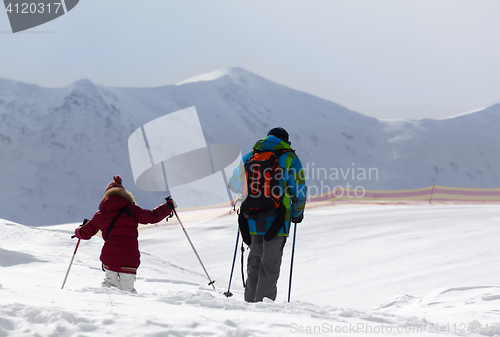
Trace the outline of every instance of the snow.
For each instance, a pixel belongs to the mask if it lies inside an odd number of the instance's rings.
[[[323,335],[410,335],[434,336],[438,334],[481,336],[500,336],[500,295],[499,232],[500,206],[496,205],[345,205],[306,209],[304,223],[298,224],[291,303],[286,303],[292,242],[290,237],[285,247],[277,300],[252,304],[244,302],[238,253],[231,289],[234,296],[227,298],[221,294],[227,290],[237,228],[235,213],[205,223],[198,213],[178,212],[217,289],[213,290],[176,221],[141,227],[139,240],[142,256],[136,284],[137,295],[99,287],[103,276],[98,258],[103,241],[98,237],[81,242],[64,290],[60,289],[77,241],[69,238],[77,224],[31,227],[0,219],[0,336],[91,336],[95,335],[146,336],[289,336],[310,334]]]
[[[441,120],[452,119],[454,118],[463,116],[471,114],[484,110],[485,110],[489,107],[480,107],[482,108],[477,108],[467,112],[458,114],[456,115],[450,116],[440,119]]]
[[[213,81],[230,74],[232,70],[232,68],[226,68],[224,69],[219,70],[212,72],[203,74],[192,77],[182,81],[176,84],[178,86],[189,83],[194,83],[204,81]]]

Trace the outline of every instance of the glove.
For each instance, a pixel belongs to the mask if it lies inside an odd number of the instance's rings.
[[[303,212],[299,215],[301,216],[295,217],[292,218],[292,222],[297,223],[301,223],[304,217],[304,213]]]
[[[83,223],[76,229],[75,230],[75,235],[72,235],[71,238],[72,239],[76,237],[80,239],[82,239],[76,234],[79,234],[79,229],[84,226],[88,221],[89,223],[89,220],[88,219],[84,219]]]
[[[166,202],[166,203],[169,207],[171,211],[171,213],[166,217],[166,221],[168,221],[168,219],[173,217],[174,213],[174,210],[177,206],[174,200],[173,200],[170,196],[165,198]]]
[[[166,203],[170,208],[173,211],[177,206],[174,200],[173,200],[170,196],[165,198],[166,202]]]

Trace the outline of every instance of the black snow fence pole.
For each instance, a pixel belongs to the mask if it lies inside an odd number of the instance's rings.
[[[289,282],[288,301],[289,302],[290,302],[291,290],[292,280],[293,264],[294,260],[295,242],[296,238],[297,222],[295,222],[294,225],[294,232],[292,249],[291,262],[290,273]]]
[[[236,241],[235,250],[233,258],[231,271],[230,275],[228,288],[227,292],[223,292],[226,297],[230,297],[234,295],[230,292],[231,283],[234,269],[237,252],[239,237],[240,233],[238,228],[237,236]]]

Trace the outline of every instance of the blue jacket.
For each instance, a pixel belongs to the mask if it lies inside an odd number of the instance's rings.
[[[291,221],[292,217],[298,217],[304,210],[307,197],[307,188],[305,184],[305,177],[301,162],[294,152],[290,151],[282,154],[279,158],[278,163],[281,168],[284,168],[284,179],[280,181],[280,187],[287,192],[283,198],[283,203],[286,209],[285,222],[284,227],[279,231],[278,236],[288,236]],[[242,162],[235,169],[229,183],[230,189],[235,193],[242,193],[245,180],[245,172],[244,165],[250,158],[253,152],[249,152],[242,157]],[[287,149],[291,150],[290,145],[276,137],[271,135],[256,142],[253,148],[255,150],[264,150],[277,151]],[[264,235],[270,227],[276,217],[276,215],[270,217],[256,220],[248,219],[250,234]]]

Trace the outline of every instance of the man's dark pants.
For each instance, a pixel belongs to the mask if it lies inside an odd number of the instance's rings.
[[[277,293],[277,283],[279,276],[281,263],[282,259],[283,249],[286,242],[286,237],[282,236],[275,236],[271,241],[265,241],[263,235],[251,235],[252,242],[247,264],[247,269],[248,277],[245,289],[245,301],[250,302],[261,302],[265,297],[275,301]]]

